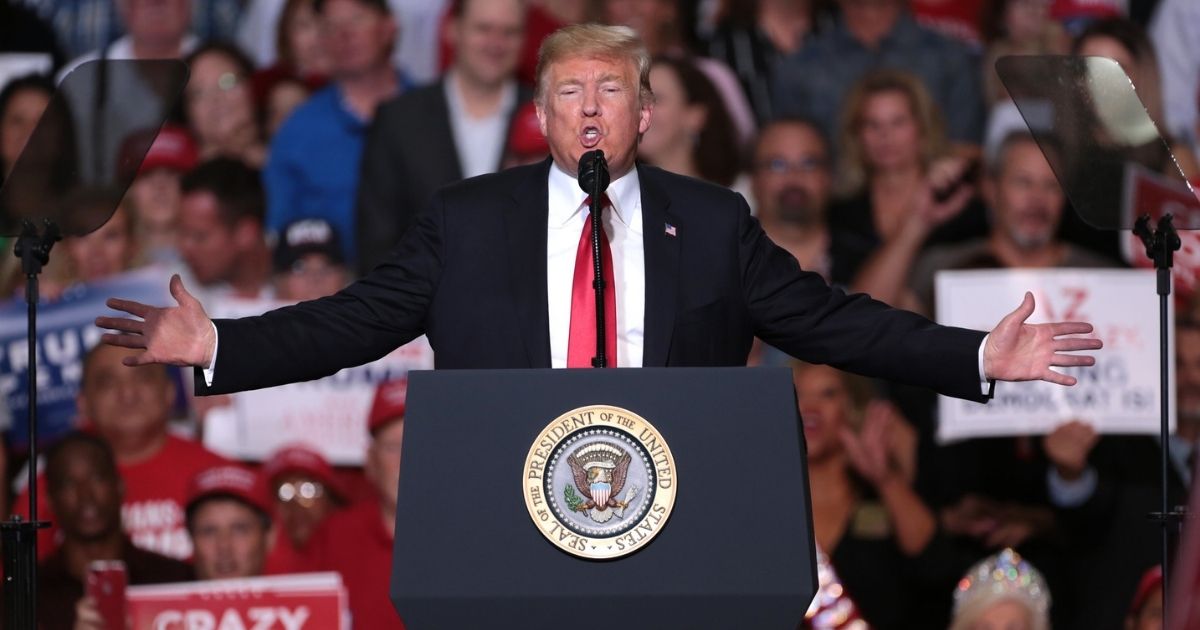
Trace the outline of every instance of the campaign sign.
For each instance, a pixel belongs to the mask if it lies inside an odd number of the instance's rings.
[[[82,379],[83,357],[97,343],[104,331],[94,326],[96,316],[125,315],[105,307],[105,300],[115,296],[151,304],[172,303],[162,269],[146,268],[92,283],[74,285],[66,290],[57,300],[40,302],[37,314],[38,437],[50,441],[73,429],[76,412],[76,398]],[[22,296],[0,304],[0,395],[11,414],[12,425],[8,437],[12,447],[21,448],[29,442],[26,420],[28,411],[27,381],[28,377],[27,304]]]
[[[1094,324],[1094,335],[1104,341],[1104,349],[1094,352],[1096,366],[1076,368],[1053,368],[1078,378],[1076,386],[1067,387],[1045,382],[996,382],[993,399],[986,405],[945,397],[939,399],[938,439],[944,442],[975,437],[1047,434],[1066,421],[1079,420],[1091,423],[1102,433],[1158,434],[1160,406],[1158,306],[1154,271],[1119,269],[1075,269],[1007,270],[940,271],[935,279],[938,321],[945,324],[989,331],[1021,302],[1025,291],[1033,292],[1037,308],[1027,322],[1084,321]],[[1170,371],[1170,424],[1174,427],[1174,367]],[[1173,307],[1167,319],[1173,324]],[[1174,342],[1168,352],[1174,357]]]
[[[359,465],[363,463],[368,441],[367,420],[378,384],[407,376],[410,370],[433,368],[433,352],[426,338],[420,337],[372,363],[345,369],[323,379],[233,394],[230,406],[214,409],[204,417],[204,443],[210,449],[231,458],[254,461],[265,460],[284,445],[304,443],[321,453],[331,463],[339,465]],[[262,313],[285,303],[263,300],[241,300],[223,299],[212,305],[213,317],[238,317]]]
[[[349,627],[347,594],[338,573],[313,573],[249,578],[138,586],[127,588],[127,608],[132,630],[345,630]]]

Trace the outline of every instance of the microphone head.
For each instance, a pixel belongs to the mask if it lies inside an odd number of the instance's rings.
[[[599,193],[605,191],[610,182],[610,177],[605,157],[602,150],[597,149],[583,153],[580,159],[578,171],[578,182],[582,190],[591,195],[598,184]]]

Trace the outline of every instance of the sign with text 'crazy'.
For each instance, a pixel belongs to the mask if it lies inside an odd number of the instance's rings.
[[[1155,273],[1151,270],[1112,269],[1108,270],[1081,269],[939,271],[936,280],[937,321],[944,324],[991,331],[1003,317],[1021,303],[1025,291],[1033,292],[1037,308],[1027,322],[1084,321],[1094,324],[1094,335],[1102,339],[1106,347],[1094,353],[1097,365],[1080,368],[1054,368],[1079,379],[1073,388],[1044,382],[996,383],[993,399],[985,405],[940,396],[938,439],[944,442],[976,437],[1047,434],[1066,421],[1081,420],[1093,424],[1101,433],[1159,433],[1159,352],[1158,301],[1155,290]],[[1174,427],[1174,369],[1170,373],[1170,424]],[[1168,350],[1173,365],[1174,342]],[[1167,317],[1173,327],[1173,307]]]
[[[347,595],[338,573],[313,573],[225,580],[216,580],[128,587],[127,592],[127,609],[133,630],[344,630],[348,628]]]

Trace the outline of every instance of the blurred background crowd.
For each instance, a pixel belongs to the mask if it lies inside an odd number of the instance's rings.
[[[2,0],[0,13],[0,132],[0,179],[9,173],[61,77],[87,60],[179,58],[191,68],[181,105],[158,135],[123,199],[76,199],[118,208],[103,228],[59,246],[41,281],[46,299],[150,265],[180,272],[202,301],[224,297],[306,300],[332,294],[379,263],[436,189],[457,180],[547,158],[531,98],[538,42],[561,25],[589,21],[628,25],[638,32],[653,56],[654,121],[639,146],[640,161],[742,191],[770,238],[834,285],[934,316],[934,274],[941,269],[1124,268],[1116,235],[1095,230],[1075,217],[1036,136],[1027,131],[992,64],[1009,53],[1111,56],[1126,70],[1186,176],[1199,177],[1200,2],[1185,0]],[[807,444],[815,537],[863,620],[880,628],[970,628],[999,592],[1030,628],[1160,628],[1157,527],[1145,518],[1159,502],[1156,437],[1099,435],[1083,417],[1046,434],[937,443],[935,398],[926,391],[869,381],[822,366],[799,365],[769,346],[757,345],[751,364],[793,366]],[[97,627],[80,582],[88,559],[125,558],[134,583],[342,569],[357,627],[399,627],[386,596],[404,406],[404,381],[381,384],[367,422],[370,438],[363,468],[332,466],[313,448],[294,446],[249,467],[212,453],[197,441],[215,401],[192,398],[184,379],[161,367],[124,368],[122,349],[103,347],[88,352],[79,378],[77,432],[60,438],[44,454],[43,494],[57,524],[42,546],[44,628]],[[1200,325],[1187,301],[1180,301],[1176,327],[1178,423],[1172,439],[1171,502],[1184,503],[1200,432]],[[21,512],[26,452],[10,445],[0,506]],[[22,280],[17,259],[0,257],[0,295],[19,300]],[[1012,575],[1011,584],[971,590],[971,567],[983,561],[983,575]]]

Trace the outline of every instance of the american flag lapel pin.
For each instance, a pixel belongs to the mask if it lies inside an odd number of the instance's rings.
[[[668,236],[673,237],[677,237],[677,230],[675,226],[669,223],[664,223],[664,233]]]

